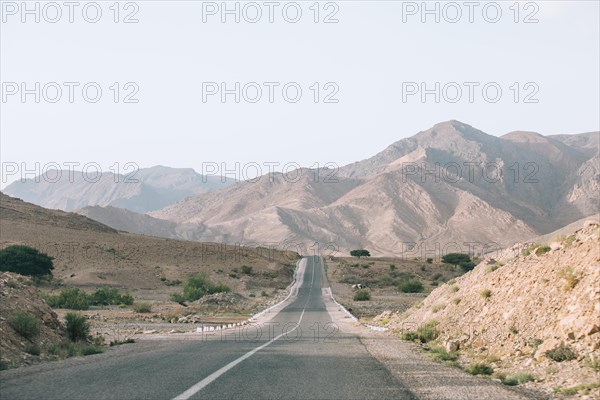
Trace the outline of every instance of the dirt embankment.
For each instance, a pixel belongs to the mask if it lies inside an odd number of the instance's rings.
[[[63,324],[59,320],[57,314],[48,306],[38,294],[30,279],[17,274],[0,272],[0,368],[7,368],[31,364],[49,358],[50,348],[65,339],[65,332]]]
[[[552,392],[600,397],[600,289],[600,229],[597,223],[590,221],[585,227],[567,236],[557,237],[549,246],[533,245],[524,248],[519,256],[505,260],[484,260],[472,271],[436,289],[423,301],[404,313],[388,311],[374,319],[399,335],[429,323],[435,323],[438,336],[435,342],[442,344],[450,351],[459,351],[461,364],[484,363],[492,367],[496,375],[521,373],[533,376],[536,380],[527,384]]]

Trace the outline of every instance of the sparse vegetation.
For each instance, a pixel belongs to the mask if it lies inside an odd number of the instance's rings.
[[[78,288],[63,289],[59,295],[41,295],[50,307],[57,308],[63,308],[77,310],[87,310],[90,305],[90,298],[84,291]]]
[[[525,256],[528,256],[533,253],[537,256],[543,255],[551,250],[550,246],[543,245],[536,243],[531,243],[524,248],[521,253]]]
[[[31,355],[38,356],[41,354],[41,351],[38,345],[33,343],[27,345],[24,350],[27,353]]]
[[[401,281],[398,287],[399,290],[404,293],[419,293],[423,291],[423,285],[420,280],[413,278],[412,278]]]
[[[516,373],[516,374],[506,377],[500,377],[501,382],[505,385],[510,386],[514,386],[522,384],[536,380],[535,379],[532,374],[524,373]]]
[[[65,316],[66,328],[68,336],[71,341],[76,342],[86,340],[89,335],[90,326],[89,325],[84,317],[78,314],[74,313],[69,313]]]
[[[78,288],[70,288],[62,290],[60,294],[56,295],[44,294],[42,296],[50,307],[57,308],[62,308],[76,310],[86,310],[93,305],[121,305],[119,304],[129,305],[133,304],[134,298],[129,293],[121,294],[117,288],[102,287],[98,289],[93,293],[88,295],[86,292]]]
[[[241,272],[242,274],[251,275],[253,274],[253,268],[252,266],[242,265],[241,268]]]
[[[11,327],[20,335],[25,338],[30,340],[40,335],[40,323],[38,319],[33,315],[29,313],[24,311],[19,310],[14,312],[9,322]]]
[[[482,291],[481,292],[481,296],[485,299],[490,298],[492,294],[491,290],[487,289],[486,289]]]
[[[433,313],[436,313],[442,310],[446,307],[444,304],[434,304],[431,309]]]
[[[51,275],[54,268],[53,262],[53,258],[43,253],[32,247],[21,245],[12,245],[0,250],[0,271],[13,272],[22,275],[38,277],[47,275]]]
[[[396,269],[396,265],[394,264],[390,264],[389,267],[391,271],[395,271]]]
[[[370,294],[368,290],[360,289],[362,290],[358,290],[354,293],[353,298],[354,301],[366,301],[370,300]]]
[[[186,300],[182,294],[180,293],[171,293],[170,296],[171,301],[178,303],[183,305]]]
[[[129,338],[124,340],[118,341],[120,340],[112,341],[109,344],[110,347],[126,344],[136,343],[135,342],[135,340],[133,338]]]
[[[572,267],[564,267],[559,273],[559,277],[565,281],[564,289],[568,291],[569,290],[571,290],[576,286],[580,279],[579,278],[574,271]]]
[[[428,264],[432,264],[433,263],[433,259],[431,258],[427,258],[426,261]]]
[[[546,351],[545,355],[550,359],[557,362],[569,361],[577,358],[577,354],[572,348],[562,343],[554,348],[550,350]]]
[[[461,301],[461,298],[456,298],[452,300],[452,302],[454,305],[458,305]]]
[[[581,392],[583,394],[593,389],[600,387],[600,383],[594,383],[592,384],[583,384],[568,388],[555,388],[555,393],[565,395],[575,395],[580,393]]]
[[[210,281],[206,274],[200,273],[189,277],[184,287],[182,294],[171,294],[171,300],[182,304],[185,301],[195,301],[206,295],[222,292],[229,292],[231,288],[221,283],[215,284]]]
[[[464,370],[473,375],[492,375],[493,373],[493,369],[490,365],[482,363],[474,363],[472,364]]]
[[[459,356],[457,352],[449,352],[443,347],[432,347],[430,351],[431,358],[435,361],[441,362],[450,363],[454,362],[458,360]]]
[[[150,313],[152,310],[151,305],[148,303],[143,302],[141,303],[134,303],[132,308],[133,308],[134,311],[138,313]]]
[[[90,305],[117,305],[122,304],[129,305],[133,304],[134,299],[128,293],[121,295],[118,289],[105,286],[98,289],[91,295]]]
[[[566,248],[570,247],[576,240],[576,236],[575,234],[571,234],[564,239],[563,243],[565,247]]]
[[[592,355],[588,355],[585,359],[585,365],[590,368],[596,372],[600,372],[600,357]]]
[[[548,246],[540,246],[535,250],[535,254],[538,256],[542,255],[550,251],[552,249]]]
[[[102,348],[89,344],[81,342],[74,343],[76,342],[63,341],[63,342],[50,346],[49,353],[59,359],[72,357],[80,355],[83,356],[91,355],[101,353],[103,352]]]
[[[431,341],[437,338],[438,334],[435,321],[431,321],[427,323],[420,326],[417,330],[413,331],[407,331],[402,334],[402,339],[412,341],[418,340],[422,343],[426,343]]]
[[[454,285],[450,287],[450,291],[451,293],[455,293],[459,291],[459,287]]]
[[[103,351],[101,348],[91,345],[86,344],[81,346],[79,351],[82,356],[86,356],[91,355],[102,353]]]
[[[495,271],[500,267],[496,264],[486,265],[486,273],[490,273]]]

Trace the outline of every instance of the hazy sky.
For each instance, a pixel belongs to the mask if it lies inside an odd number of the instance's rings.
[[[72,10],[59,3],[26,2],[39,15],[23,13],[21,2],[2,2],[0,80],[2,84],[0,155],[4,174],[6,163],[23,163],[29,169],[54,163],[98,163],[105,170],[115,163],[133,162],[141,168],[158,164],[202,170],[202,162],[217,162],[233,169],[235,163],[295,162],[303,166],[333,162],[341,165],[369,157],[394,142],[445,120],[457,119],[496,136],[515,130],[532,130],[543,134],[578,133],[600,129],[599,1],[475,2],[471,9],[465,2],[427,2],[427,8],[439,11],[439,23],[435,14],[423,14],[422,2],[363,1],[309,2],[227,2],[228,9],[239,9],[239,24],[235,14],[222,14],[222,2],[162,1],[119,2],[118,15],[112,1],[78,2]],[[221,82],[231,92],[221,99]],[[239,103],[235,103],[235,83],[239,82]],[[433,90],[422,99],[421,88]],[[3,178],[2,186],[19,175]],[[32,91],[22,98],[22,88]]]

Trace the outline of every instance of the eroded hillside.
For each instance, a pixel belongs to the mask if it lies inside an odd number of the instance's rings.
[[[519,255],[511,259],[497,260],[489,258],[481,263],[472,271],[436,289],[421,303],[404,313],[385,312],[375,320],[389,328],[395,333],[404,335],[428,324],[435,324],[436,339],[434,343],[443,344],[449,352],[459,351],[461,364],[482,363],[490,366],[500,378],[507,374],[529,374],[536,379],[530,385],[539,386],[550,392],[575,393],[579,392],[599,396],[600,390],[597,385],[600,371],[600,229],[597,221],[588,221],[585,227],[571,234],[553,238],[549,246],[535,245],[521,246]]]

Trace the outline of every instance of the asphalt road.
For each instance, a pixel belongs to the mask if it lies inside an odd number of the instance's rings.
[[[234,330],[221,332],[205,340],[150,342],[124,346],[120,349],[99,355],[50,363],[42,366],[24,368],[0,374],[0,399],[9,399],[259,399],[310,399],[415,399],[378,360],[371,356],[357,336],[340,332],[332,322],[324,304],[322,288],[327,286],[321,261],[315,256],[307,259],[301,282],[286,306],[266,323],[253,324]]]
[[[0,399],[86,400],[109,399],[362,399],[481,400],[520,400],[538,398],[511,391],[501,385],[425,359],[411,350],[410,345],[386,336],[364,336],[364,329],[348,323],[346,316],[330,298],[321,260],[316,256],[302,261],[290,297],[283,303],[244,327],[206,334],[190,334],[178,337],[160,337],[114,348],[103,354],[81,357],[0,372]],[[331,315],[336,319],[342,329],[332,322]]]

